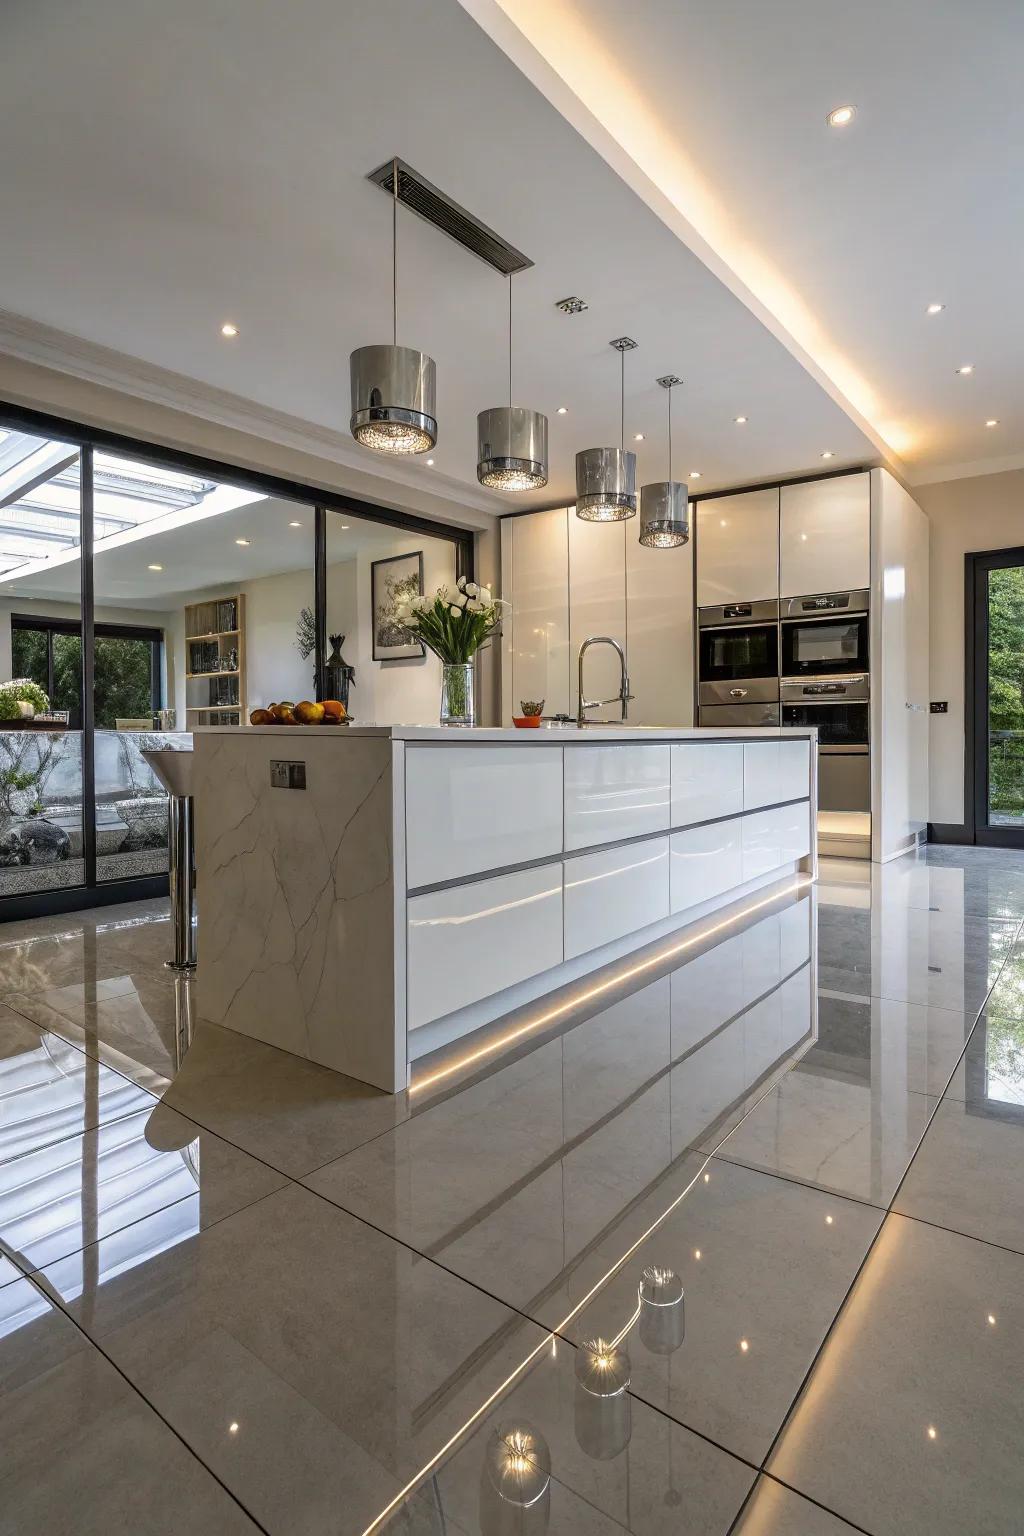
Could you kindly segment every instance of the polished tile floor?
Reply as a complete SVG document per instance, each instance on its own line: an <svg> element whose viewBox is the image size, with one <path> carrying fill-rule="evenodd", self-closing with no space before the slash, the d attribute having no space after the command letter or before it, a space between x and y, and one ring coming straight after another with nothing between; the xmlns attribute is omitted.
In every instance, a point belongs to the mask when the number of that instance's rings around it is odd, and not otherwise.
<svg viewBox="0 0 1024 1536"><path fill-rule="evenodd" d="M0 927L0 1534L265 1532L277 1536L632 1532L640 1536L984 1535L1024 1530L1024 853L936 847L884 867L825 860L817 888L778 896L684 947L667 939L636 975L566 1010L556 1027L518 1028L516 1051L424 1068L413 1090L394 1099L201 1020L201 988L164 970L170 927L160 902Z"/></svg>

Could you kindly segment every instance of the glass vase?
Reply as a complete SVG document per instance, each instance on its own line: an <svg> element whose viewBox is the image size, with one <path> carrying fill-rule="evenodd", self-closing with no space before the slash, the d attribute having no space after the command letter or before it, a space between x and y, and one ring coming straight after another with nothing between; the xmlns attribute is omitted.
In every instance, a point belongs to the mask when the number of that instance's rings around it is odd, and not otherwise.
<svg viewBox="0 0 1024 1536"><path fill-rule="evenodd" d="M440 722L442 726L469 728L475 726L474 669L472 662L460 663L442 663Z"/></svg>

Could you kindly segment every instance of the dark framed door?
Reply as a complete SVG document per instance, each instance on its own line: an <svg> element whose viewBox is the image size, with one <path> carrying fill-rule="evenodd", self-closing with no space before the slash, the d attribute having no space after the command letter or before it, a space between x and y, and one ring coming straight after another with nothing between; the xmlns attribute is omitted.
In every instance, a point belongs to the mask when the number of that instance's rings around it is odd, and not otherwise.
<svg viewBox="0 0 1024 1536"><path fill-rule="evenodd" d="M1024 848L1024 547L966 555L966 690L965 817L976 844Z"/></svg>

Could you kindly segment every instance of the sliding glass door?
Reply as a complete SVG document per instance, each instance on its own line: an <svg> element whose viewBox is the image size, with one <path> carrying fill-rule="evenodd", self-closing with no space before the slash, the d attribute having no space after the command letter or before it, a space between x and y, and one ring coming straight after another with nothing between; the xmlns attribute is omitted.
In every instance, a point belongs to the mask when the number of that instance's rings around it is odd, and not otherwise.
<svg viewBox="0 0 1024 1536"><path fill-rule="evenodd" d="M967 771L973 770L975 838L978 843L1006 846L1024 846L1024 548L969 556L973 569L973 617L972 632L973 664L968 675L970 735L974 740Z"/></svg>

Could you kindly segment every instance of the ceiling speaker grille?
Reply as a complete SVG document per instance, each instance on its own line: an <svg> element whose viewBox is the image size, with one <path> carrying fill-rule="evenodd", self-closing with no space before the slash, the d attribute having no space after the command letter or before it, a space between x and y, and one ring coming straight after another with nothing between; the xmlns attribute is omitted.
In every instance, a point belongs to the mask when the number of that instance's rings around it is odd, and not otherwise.
<svg viewBox="0 0 1024 1536"><path fill-rule="evenodd" d="M533 266L532 261L440 191L402 160L398 159L398 201L505 276ZM367 177L391 196L393 191L393 169L396 161L388 160Z"/></svg>

